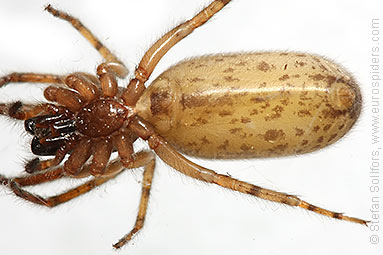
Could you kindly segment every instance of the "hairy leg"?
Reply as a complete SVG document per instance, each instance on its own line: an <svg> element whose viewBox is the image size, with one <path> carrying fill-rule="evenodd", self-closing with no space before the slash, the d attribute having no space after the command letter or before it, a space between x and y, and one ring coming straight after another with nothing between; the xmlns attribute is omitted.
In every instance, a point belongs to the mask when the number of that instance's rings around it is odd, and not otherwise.
<svg viewBox="0 0 383 255"><path fill-rule="evenodd" d="M63 169L59 168L23 177L13 178L10 179L0 175L0 185L8 186L15 194L21 198L29 201L33 203L43 205L49 207L53 207L66 202L83 194L106 182L111 179L115 178L125 168L119 160L117 160L110 163L107 168L104 176L91 179L91 180L85 183L58 195L45 198L31 193L21 188L23 186L30 186L58 179L67 175L63 173ZM148 164L146 159L150 153L144 151L137 153L134 157L136 160L131 163L131 168L137 168ZM81 171L79 172L77 176L69 176L75 178L82 178L90 175L89 165L85 165Z"/></svg>
<svg viewBox="0 0 383 255"><path fill-rule="evenodd" d="M106 168L110 158L113 148L113 143L111 138L105 138L94 142L94 144L92 144L92 152L91 152L93 156L90 165L90 171L93 176L102 176Z"/></svg>
<svg viewBox="0 0 383 255"><path fill-rule="evenodd" d="M61 105L69 109L70 111L75 112L81 108L84 103L84 99L82 98L80 94L74 91L64 88L52 86L48 86L44 91L44 97L48 100L52 102L56 102Z"/></svg>
<svg viewBox="0 0 383 255"><path fill-rule="evenodd" d="M0 114L2 115L9 116L9 117L21 120L25 120L36 116L40 114L40 113L49 114L57 114L61 109L60 107L52 104L48 104L28 105L23 104L19 101L17 101L17 102L5 104L0 104Z"/></svg>
<svg viewBox="0 0 383 255"><path fill-rule="evenodd" d="M191 19L177 26L157 40L146 52L135 71L135 79L132 79L122 96L124 102L128 105L134 105L137 101L145 89L144 84L149 78L161 58L177 43L191 33L197 28L201 26L209 20L214 15L221 10L224 6L230 2L230 0L215 0Z"/></svg>
<svg viewBox="0 0 383 255"><path fill-rule="evenodd" d="M88 41L99 53L105 60L107 63L104 64L118 76L122 78L128 74L128 70L124 65L107 47L103 45L97 37L93 35L93 33L87 28L76 18L62 11L58 10L54 8L50 5L49 5L44 9L54 16L64 20L68 22Z"/></svg>
<svg viewBox="0 0 383 255"><path fill-rule="evenodd" d="M7 178L1 175L0 176L0 184L3 185L8 185L12 182L14 182L18 184L16 185L23 186L30 186L37 185L42 183L49 182L56 180L65 176L64 172L62 167L43 172L39 172L34 174L29 174L24 176L12 178Z"/></svg>
<svg viewBox="0 0 383 255"><path fill-rule="evenodd" d="M69 175L75 175L81 171L83 167L86 162L90 157L92 153L92 144L91 140L86 138L82 138L76 145L73 150L71 154L64 164L64 171Z"/></svg>
<svg viewBox="0 0 383 255"><path fill-rule="evenodd" d="M235 179L229 176L220 174L196 164L187 159L179 153L160 136L156 133L149 123L137 117L131 124L130 127L132 131L142 138L148 140L150 146L163 161L178 171L190 177L209 183L217 184L222 187L258 197L267 200L284 204L295 207L300 207L307 210L333 218L352 222L367 225L368 221L352 217L346 216L341 213L330 211L319 207L302 200L296 196L263 188L252 184Z"/></svg>
<svg viewBox="0 0 383 255"><path fill-rule="evenodd" d="M73 147L77 144L74 138L72 141L68 141L58 149L56 153L54 158L45 160L41 160L38 158L36 158L28 162L25 167L26 172L31 174L37 172L41 171L57 166L62 162L68 152L73 149Z"/></svg>
<svg viewBox="0 0 383 255"><path fill-rule="evenodd" d="M147 210L150 195L150 191L155 167L155 156L148 151L146 155L142 155L140 160L145 167L143 175L142 188L141 196L138 213L136 219L135 224L132 230L118 241L117 243L112 246L115 248L120 248L132 239L144 225L145 218ZM135 160L138 161L137 157Z"/></svg>
<svg viewBox="0 0 383 255"><path fill-rule="evenodd" d="M7 85L9 83L20 83L24 82L37 83L61 84L63 84L63 76L57 75L47 74L27 73L11 73L11 74L1 77L0 78L0 87Z"/></svg>
<svg viewBox="0 0 383 255"><path fill-rule="evenodd" d="M81 96L84 100L85 102L89 102L95 99L100 93L99 86L99 82L97 78L97 77L88 74L82 73L74 73L67 76L66 76L65 80L65 84L69 87L77 91Z"/></svg>

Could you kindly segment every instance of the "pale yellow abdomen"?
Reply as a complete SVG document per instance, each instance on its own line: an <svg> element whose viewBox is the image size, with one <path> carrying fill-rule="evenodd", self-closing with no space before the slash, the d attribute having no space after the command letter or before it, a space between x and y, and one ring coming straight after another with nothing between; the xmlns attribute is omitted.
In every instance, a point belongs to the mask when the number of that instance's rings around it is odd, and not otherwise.
<svg viewBox="0 0 383 255"><path fill-rule="evenodd" d="M189 155L212 158L271 157L311 152L333 143L343 136L352 126L358 117L361 107L361 97L359 89L352 77L338 65L322 57L301 53L269 52L203 56L182 62L172 67L160 75L148 88L137 104L136 108L139 115L154 125L158 132L179 150Z"/></svg>

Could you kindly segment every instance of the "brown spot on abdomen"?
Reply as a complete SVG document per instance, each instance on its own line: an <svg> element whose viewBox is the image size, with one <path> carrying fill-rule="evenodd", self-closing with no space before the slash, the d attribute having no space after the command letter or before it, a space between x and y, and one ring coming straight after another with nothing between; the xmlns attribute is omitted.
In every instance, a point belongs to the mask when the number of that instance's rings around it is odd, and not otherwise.
<svg viewBox="0 0 383 255"><path fill-rule="evenodd" d="M257 65L258 70L266 72L267 71L270 69L270 65L267 63L263 61Z"/></svg>
<svg viewBox="0 0 383 255"><path fill-rule="evenodd" d="M251 122L251 119L246 117L241 117L241 122L243 123L247 123Z"/></svg>
<svg viewBox="0 0 383 255"><path fill-rule="evenodd" d="M304 130L299 128L295 128L296 134L294 135L298 136L302 136L304 134Z"/></svg>
<svg viewBox="0 0 383 255"><path fill-rule="evenodd" d="M232 114L232 112L224 110L223 110L219 112L219 116L223 117L227 116L231 116Z"/></svg>
<svg viewBox="0 0 383 255"><path fill-rule="evenodd" d="M289 79L290 78L289 75L286 74L282 76L278 79L281 81L284 81Z"/></svg>
<svg viewBox="0 0 383 255"><path fill-rule="evenodd" d="M275 129L269 129L264 135L264 140L268 142L274 142L278 140L284 139L285 138L285 134L282 129L277 130Z"/></svg>
<svg viewBox="0 0 383 255"><path fill-rule="evenodd" d="M151 113L154 115L162 113L164 114L168 114L170 102L171 101L169 92L154 92L150 95L151 105L150 104Z"/></svg>

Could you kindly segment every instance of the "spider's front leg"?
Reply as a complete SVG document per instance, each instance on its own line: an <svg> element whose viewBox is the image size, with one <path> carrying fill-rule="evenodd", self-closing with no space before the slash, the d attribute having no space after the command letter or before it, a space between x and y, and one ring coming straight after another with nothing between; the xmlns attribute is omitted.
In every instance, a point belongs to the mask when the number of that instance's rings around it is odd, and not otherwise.
<svg viewBox="0 0 383 255"><path fill-rule="evenodd" d="M104 95L109 97L113 97L117 92L115 84L115 80L116 76L121 78L125 78L128 74L128 70L122 62L105 46L101 42L91 31L80 22L80 20L62 11L53 8L50 4L44 9L54 16L59 18L68 22L90 43L99 53L104 59L105 63L101 64L97 69L97 73L101 82L103 89Z"/></svg>
<svg viewBox="0 0 383 255"><path fill-rule="evenodd" d="M35 83L45 83L50 84L65 85L77 91L78 93L61 88L51 86L47 87L44 91L45 98L50 101L55 101L70 109L78 109L81 105L81 100L85 101L89 101L95 98L98 94L98 81L96 77L85 73L76 73L64 76L46 74L26 73L14 73L0 78L0 88L9 84L10 83L22 83L26 82ZM19 101L12 103L0 104L0 114L21 120L26 120L39 115L48 114L56 114L65 111L62 107L52 104L25 105Z"/></svg>
<svg viewBox="0 0 383 255"><path fill-rule="evenodd" d="M80 20L62 11L58 10L54 8L49 4L45 7L46 12L47 11L54 16L68 22L87 40L99 53L104 59L108 62L120 63L123 66L122 62L105 46L103 45L97 37L93 35L93 33L80 22Z"/></svg>
<svg viewBox="0 0 383 255"><path fill-rule="evenodd" d="M41 113L54 113L59 110L54 106L50 104L28 105L24 105L19 101L15 102L6 104L0 104L0 114L12 117L13 118L23 120L36 116ZM64 84L63 76L57 75L48 74L26 73L12 73L2 77L0 77L0 88L9 84L10 83L22 83L26 82L35 83L60 84Z"/></svg>
<svg viewBox="0 0 383 255"><path fill-rule="evenodd" d="M1 77L0 78L0 87L4 86L9 83L20 83L24 82L37 83L61 84L63 83L63 77L59 75L46 74L30 73L11 73L11 74Z"/></svg>

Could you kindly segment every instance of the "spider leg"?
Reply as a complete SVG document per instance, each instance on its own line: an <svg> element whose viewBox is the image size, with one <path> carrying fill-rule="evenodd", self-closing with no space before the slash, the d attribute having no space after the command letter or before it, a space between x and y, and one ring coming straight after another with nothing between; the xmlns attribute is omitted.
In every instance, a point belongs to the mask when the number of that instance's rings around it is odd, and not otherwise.
<svg viewBox="0 0 383 255"><path fill-rule="evenodd" d="M44 91L44 97L48 100L53 102L57 102L58 104L63 106L69 109L70 111L75 112L79 110L82 106L84 104L84 100L82 96L78 93L74 91L64 88L52 86L48 86Z"/></svg>
<svg viewBox="0 0 383 255"><path fill-rule="evenodd" d="M69 176L64 173L62 167L54 170L50 170L44 173L37 173L32 175L10 179L0 175L0 185L9 186L12 191L18 196L33 203L43 205L49 207L53 207L66 202L83 194L108 181L109 180L114 178L126 168L118 159L109 164L103 176L94 178L83 184L69 190L61 194L45 198L31 193L21 188L23 186L30 186L58 179L64 176ZM130 168L137 168L148 164L146 158L153 156L148 156L149 152L143 151L134 155L135 161L131 163ZM81 178L90 175L89 165L85 165L78 175L68 177Z"/></svg>
<svg viewBox="0 0 383 255"><path fill-rule="evenodd" d="M90 102L99 96L100 92L99 87L99 80L95 76L85 73L73 73L65 77L65 84L69 87L77 91L81 96L84 101L89 102Z"/></svg>
<svg viewBox="0 0 383 255"><path fill-rule="evenodd" d="M111 155L113 148L113 143L111 138L106 138L96 141L92 146L92 150L91 154L93 155L92 161L90 164L90 171L93 176L102 176L105 170Z"/></svg>
<svg viewBox="0 0 383 255"><path fill-rule="evenodd" d="M38 195L33 194L21 188L19 184L13 180L9 180L8 184L11 189L15 194L21 198L29 201L33 203L43 205L49 207L54 207L60 204L64 203L85 193L115 177L119 172L115 174L104 178L104 177L95 178L85 183L56 196L52 196L47 198L44 198Z"/></svg>
<svg viewBox="0 0 383 255"><path fill-rule="evenodd" d="M80 109L82 105L86 104L99 97L100 93L100 82L97 77L86 73L73 73L68 75L64 79L64 84L73 90L61 87L52 86L48 86L44 91L44 96L47 100L55 102L65 107L74 112ZM117 82L115 82L116 88L117 91ZM112 74L115 80L114 74L110 73ZM101 85L102 88L102 82Z"/></svg>
<svg viewBox="0 0 383 255"><path fill-rule="evenodd" d="M38 158L33 159L28 162L25 166L25 168L26 172L30 174L38 172L57 166L61 163L64 158L66 154L59 152L61 153L56 154L54 158L45 160L41 160Z"/></svg>
<svg viewBox="0 0 383 255"><path fill-rule="evenodd" d="M60 107L53 104L46 103L48 104L29 105L23 104L19 101L17 101L17 102L5 104L0 104L0 114L3 115L9 116L9 117L21 120L25 120L36 116L40 114L40 113L44 113L57 114L61 109Z"/></svg>
<svg viewBox="0 0 383 255"><path fill-rule="evenodd" d="M76 18L62 11L58 10L54 8L50 5L49 5L44 9L54 16L64 20L68 22L88 41L99 53L105 60L111 69L113 69L116 74L121 78L125 77L128 73L127 69L124 65L107 47L103 45L97 37L93 35L93 33L87 28Z"/></svg>
<svg viewBox="0 0 383 255"><path fill-rule="evenodd" d="M296 196L268 189L235 179L229 176L216 173L215 171L208 169L194 163L187 159L179 153L160 136L156 133L149 123L137 117L130 125L131 130L141 137L149 142L149 145L162 160L176 170L190 177L209 183L217 184L222 187L261 198L267 200L284 204L295 207L300 207L307 210L336 219L367 225L368 221L352 217L346 216L341 213L330 211L311 204L302 200Z"/></svg>
<svg viewBox="0 0 383 255"><path fill-rule="evenodd" d="M51 104L25 105L18 101L17 102L5 104L0 104L0 114L9 116L16 119L25 120L35 116L42 112L48 113L56 113L59 111L59 107ZM63 77L58 75L45 74L27 73L13 73L6 76L0 77L0 88L10 83L32 82L33 83L43 83L64 84Z"/></svg>
<svg viewBox="0 0 383 255"><path fill-rule="evenodd" d="M65 161L64 166L65 173L69 175L75 175L79 172L81 171L82 167L90 157L92 154L92 143L91 139L83 138L76 144L76 145L68 159Z"/></svg>
<svg viewBox="0 0 383 255"><path fill-rule="evenodd" d="M165 34L148 49L144 55L135 71L135 79L132 79L122 95L124 102L128 105L135 105L135 104L143 92L145 88L144 84L149 78L157 64L160 60L174 45L205 23L214 15L222 9L231 0L215 0L191 19L177 26Z"/></svg>
<svg viewBox="0 0 383 255"><path fill-rule="evenodd" d="M120 248L132 239L144 225L145 218L147 210L152 182L155 166L155 156L149 152L141 159L146 163L142 163L145 165L144 173L143 174L142 189L139 207L138 213L136 219L135 224L132 230L112 246L117 249Z"/></svg>
<svg viewBox="0 0 383 255"><path fill-rule="evenodd" d="M133 150L133 145L134 141L138 138L136 136L132 136L132 132L126 132L126 131L114 136L113 139L114 144L118 152L118 154L122 162L128 166L133 159L132 154L133 156L134 148Z"/></svg>
<svg viewBox="0 0 383 255"><path fill-rule="evenodd" d="M7 75L0 78L0 87L4 86L9 83L20 83L24 82L39 83L61 84L63 84L63 76L57 75L48 74L28 73L12 73Z"/></svg>
<svg viewBox="0 0 383 255"><path fill-rule="evenodd" d="M54 158L45 160L41 160L37 158L31 160L25 165L25 169L27 173L34 173L38 172L57 166L62 162L66 155L66 154L70 152L76 144L75 137L73 137L74 139L70 141L68 141L59 148L56 153Z"/></svg>
<svg viewBox="0 0 383 255"><path fill-rule="evenodd" d="M29 186L36 185L47 182L53 181L63 177L65 175L62 167L54 169L43 172L39 172L34 174L29 174L25 176L17 177L11 179L4 177L0 175L0 184L3 185L7 185L12 182L16 183L20 186Z"/></svg>

